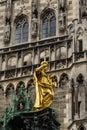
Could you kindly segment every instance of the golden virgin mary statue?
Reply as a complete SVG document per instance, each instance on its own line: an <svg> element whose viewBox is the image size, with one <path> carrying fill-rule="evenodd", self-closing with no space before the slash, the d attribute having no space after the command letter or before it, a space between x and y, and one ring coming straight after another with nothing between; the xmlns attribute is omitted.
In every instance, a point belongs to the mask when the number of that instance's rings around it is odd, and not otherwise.
<svg viewBox="0 0 87 130"><path fill-rule="evenodd" d="M35 72L34 73L34 84L36 88L36 98L34 106L34 110L40 110L45 108L51 105L51 102L52 104L54 94L53 87L56 87L57 85L58 84L54 81L53 80L53 79L55 75L53 74L46 75L48 74L46 74L48 67L48 63L47 61L43 61L43 63L42 61L40 67L36 68Z"/></svg>

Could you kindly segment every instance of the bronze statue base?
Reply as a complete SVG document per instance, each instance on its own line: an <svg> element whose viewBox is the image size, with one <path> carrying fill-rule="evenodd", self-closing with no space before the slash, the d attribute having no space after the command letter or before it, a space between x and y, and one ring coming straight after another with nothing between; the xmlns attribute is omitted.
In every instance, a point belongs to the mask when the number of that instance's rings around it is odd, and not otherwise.
<svg viewBox="0 0 87 130"><path fill-rule="evenodd" d="M60 128L60 124L56 121L54 116L53 111L51 108L47 108L43 110L42 110L27 112L23 111L18 114L19 115L14 115L14 117L10 119L6 127L1 129L4 130L59 130Z"/></svg>

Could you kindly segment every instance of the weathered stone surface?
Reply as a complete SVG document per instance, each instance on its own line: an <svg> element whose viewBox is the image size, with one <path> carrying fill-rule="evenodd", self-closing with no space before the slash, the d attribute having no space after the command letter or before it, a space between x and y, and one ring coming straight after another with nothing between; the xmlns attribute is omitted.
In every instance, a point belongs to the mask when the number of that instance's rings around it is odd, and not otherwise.
<svg viewBox="0 0 87 130"><path fill-rule="evenodd" d="M49 61L49 73L55 73L57 77L57 82L58 84L56 90L55 88L55 93L54 100L52 105L55 111L57 120L61 123L61 130L68 130L66 129L75 130L80 130L81 123L84 127L84 130L87 129L87 122L86 120L87 116L86 110L87 112L87 22L86 18L87 18L86 10L87 3L82 3L78 0L67 0L66 3L61 5L58 0L36 0L32 1L28 0L14 0L11 5L12 7L10 24L11 28L11 33L10 38L8 43L4 44L4 38L5 30L4 30L6 23L6 6L7 0L0 0L0 115L2 115L6 104L10 105L12 96L14 90L18 90L19 84L24 84L25 88L25 93L27 93L28 86L31 91L31 98L34 104L35 98L35 90L33 82L33 73L35 69L40 63L44 58L44 49L46 49L47 60ZM15 19L20 17L22 13L26 16L29 23L28 30L28 41L26 42L16 44L15 37L16 32L16 28ZM42 19L47 13L53 11L55 15L56 21L56 35L51 37L46 38L42 38ZM31 33L32 31L32 11L33 9L31 5L36 6L38 12L37 25L37 34L33 38ZM8 59L15 59L13 61ZM36 3L33 5L32 2ZM10 60L10 65L9 63ZM14 64L15 61L15 66Z"/></svg>

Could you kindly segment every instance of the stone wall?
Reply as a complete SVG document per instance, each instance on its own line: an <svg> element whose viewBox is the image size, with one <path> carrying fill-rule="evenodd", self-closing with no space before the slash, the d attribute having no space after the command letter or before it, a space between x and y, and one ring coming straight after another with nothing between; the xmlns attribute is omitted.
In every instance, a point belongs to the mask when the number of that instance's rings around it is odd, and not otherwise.
<svg viewBox="0 0 87 130"><path fill-rule="evenodd" d="M48 73L55 73L57 77L57 81L58 85L55 90L55 94L53 103L53 107L55 111L55 115L57 119L61 124L61 129L67 130L68 129L73 130L80 129L80 124L87 128L86 122L87 100L87 61L87 48L86 44L87 38L87 22L86 18L82 18L83 16L80 17L79 12L79 8L82 11L83 6L80 5L78 0L39 0L13 0L15 1L7 0L1 0L0 3L0 105L0 115L2 115L6 104L10 105L13 92L19 88L20 84L24 84L25 88L25 94L29 86L31 89L31 97L34 104L35 96L35 89L33 83L33 75L35 68L39 66L41 61L44 59L44 50L46 50L46 58L49 64L49 69ZM51 37L42 38L42 18L48 12L53 12L52 15L55 14L56 22L56 35ZM16 29L16 23L21 16L26 16L27 20L29 24L28 31L29 29L28 37L28 41L21 43L16 43L15 39ZM32 21L34 21L33 14L36 14L36 32L32 33ZM84 7L85 9L85 4Z"/></svg>

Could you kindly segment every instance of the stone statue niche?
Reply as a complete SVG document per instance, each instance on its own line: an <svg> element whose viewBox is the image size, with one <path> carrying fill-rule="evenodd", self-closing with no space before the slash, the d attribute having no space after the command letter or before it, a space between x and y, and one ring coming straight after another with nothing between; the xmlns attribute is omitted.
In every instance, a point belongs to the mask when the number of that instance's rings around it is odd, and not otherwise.
<svg viewBox="0 0 87 130"><path fill-rule="evenodd" d="M12 4L12 0L7 0L6 11L6 22L9 22L10 24L11 20L11 12Z"/></svg>
<svg viewBox="0 0 87 130"><path fill-rule="evenodd" d="M5 17L6 21L4 35L4 41L5 43L9 43L10 42L11 28L11 24L10 26L11 22L11 14L12 10L11 12L12 4L12 0L7 0L6 9L6 16Z"/></svg>
<svg viewBox="0 0 87 130"><path fill-rule="evenodd" d="M32 4L32 34L31 32L32 36L32 37L36 37L37 35L37 24L38 16L38 12L35 4Z"/></svg>
<svg viewBox="0 0 87 130"><path fill-rule="evenodd" d="M11 29L11 27L8 21L5 26L4 37L4 41L5 43L9 43L10 41Z"/></svg>

